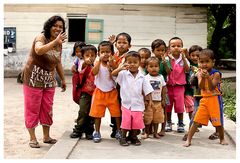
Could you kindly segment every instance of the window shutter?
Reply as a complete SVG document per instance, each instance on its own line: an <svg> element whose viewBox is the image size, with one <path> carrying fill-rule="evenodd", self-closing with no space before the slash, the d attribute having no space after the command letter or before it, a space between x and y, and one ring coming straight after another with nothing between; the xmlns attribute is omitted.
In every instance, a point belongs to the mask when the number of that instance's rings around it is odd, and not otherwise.
<svg viewBox="0 0 240 163"><path fill-rule="evenodd" d="M86 27L85 38L85 42L91 44L96 44L100 43L103 39L103 22L105 22L101 19L87 19L86 22Z"/></svg>

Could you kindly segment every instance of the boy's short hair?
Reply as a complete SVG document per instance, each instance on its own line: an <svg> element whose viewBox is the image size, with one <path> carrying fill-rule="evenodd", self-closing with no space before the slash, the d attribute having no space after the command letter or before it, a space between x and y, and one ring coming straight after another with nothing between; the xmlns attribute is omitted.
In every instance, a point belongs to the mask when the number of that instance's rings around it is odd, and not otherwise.
<svg viewBox="0 0 240 163"><path fill-rule="evenodd" d="M120 36L122 36L126 37L126 38L130 46L131 44L131 37L128 33L122 32L123 33L119 33L116 37L116 42L118 40Z"/></svg>
<svg viewBox="0 0 240 163"><path fill-rule="evenodd" d="M139 59L140 62L141 59L139 53L136 51L129 51L126 55L125 60L126 62L127 58L131 57L135 57Z"/></svg>
<svg viewBox="0 0 240 163"><path fill-rule="evenodd" d="M215 60L214 55L214 54L213 50L207 48L203 49L201 52L200 50L199 58L203 55L205 55L209 57L210 59Z"/></svg>
<svg viewBox="0 0 240 163"><path fill-rule="evenodd" d="M151 55L151 51L147 48L141 48L137 51L139 52L142 51L148 54L149 58Z"/></svg>
<svg viewBox="0 0 240 163"><path fill-rule="evenodd" d="M153 41L151 45L151 48L153 52L155 49L155 48L161 47L159 46L164 45L166 50L166 43L162 40L160 39L157 39Z"/></svg>
<svg viewBox="0 0 240 163"><path fill-rule="evenodd" d="M99 43L98 48L98 53L100 50L100 46L109 46L112 52L113 55L114 53L114 49L113 44L109 41L103 41Z"/></svg>
<svg viewBox="0 0 240 163"><path fill-rule="evenodd" d="M160 66L160 62L158 58L154 56L151 57L146 60L146 66L148 66L149 62L155 60L157 61L159 66Z"/></svg>
<svg viewBox="0 0 240 163"><path fill-rule="evenodd" d="M95 52L95 54L97 54L97 50L95 46L88 44L90 45L86 45L82 47L81 52L84 57L84 53L89 50L91 50Z"/></svg>
<svg viewBox="0 0 240 163"><path fill-rule="evenodd" d="M197 51L201 51L202 49L202 47L198 45L192 45L189 49L189 54L191 54L193 52Z"/></svg>
<svg viewBox="0 0 240 163"><path fill-rule="evenodd" d="M170 42L173 40L181 40L182 44L182 48L183 46L183 42L181 38L177 37L172 37L169 41L169 48L170 46Z"/></svg>

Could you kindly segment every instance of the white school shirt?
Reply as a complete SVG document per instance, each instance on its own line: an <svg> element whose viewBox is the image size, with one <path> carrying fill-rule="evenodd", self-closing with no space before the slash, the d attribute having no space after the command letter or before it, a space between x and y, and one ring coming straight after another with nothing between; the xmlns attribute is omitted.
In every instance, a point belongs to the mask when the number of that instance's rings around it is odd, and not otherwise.
<svg viewBox="0 0 240 163"><path fill-rule="evenodd" d="M118 82L120 86L121 105L130 110L133 111L139 111L143 112L145 108L144 101L144 99L143 92L145 96L146 95L154 91L150 83L149 82L139 70L138 73L134 79L134 77L129 70L123 70L121 71L120 71L116 79L116 82Z"/></svg>
<svg viewBox="0 0 240 163"><path fill-rule="evenodd" d="M108 68L103 66L101 62L98 74L96 75L95 76L94 84L95 84L97 88L98 88L102 91L104 92L108 92L114 89L115 87L116 89L116 84L114 80L110 78L110 73L108 69Z"/></svg>
<svg viewBox="0 0 240 163"><path fill-rule="evenodd" d="M167 85L166 84L166 83L163 76L160 74L157 76L152 76L149 74L148 73L145 77L150 83L152 87L155 90L152 93L152 100L155 101L159 101L163 100L161 99L162 97L161 95L162 91L162 87Z"/></svg>

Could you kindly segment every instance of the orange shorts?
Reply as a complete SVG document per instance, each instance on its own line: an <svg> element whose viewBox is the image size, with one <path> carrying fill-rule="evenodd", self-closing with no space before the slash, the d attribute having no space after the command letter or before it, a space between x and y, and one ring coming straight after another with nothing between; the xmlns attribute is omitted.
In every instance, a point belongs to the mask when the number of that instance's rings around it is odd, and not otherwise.
<svg viewBox="0 0 240 163"><path fill-rule="evenodd" d="M208 126L208 121L210 120L213 126L223 126L223 110L221 102L221 97L219 96L212 96L208 97L203 97L200 101L200 103L198 109L194 118L194 122L200 123L200 124Z"/></svg>
<svg viewBox="0 0 240 163"><path fill-rule="evenodd" d="M145 102L144 120L145 125L150 125L152 123L163 123L164 121L164 111L162 107L162 105L160 101L153 101L153 106L148 106L148 101Z"/></svg>
<svg viewBox="0 0 240 163"><path fill-rule="evenodd" d="M105 116L105 112L106 108L108 108L110 113L111 117L120 117L120 107L118 99L118 94L117 89L113 89L113 90L108 92L104 92L97 88L93 91L92 102L91 107L89 115L92 117L100 118Z"/></svg>

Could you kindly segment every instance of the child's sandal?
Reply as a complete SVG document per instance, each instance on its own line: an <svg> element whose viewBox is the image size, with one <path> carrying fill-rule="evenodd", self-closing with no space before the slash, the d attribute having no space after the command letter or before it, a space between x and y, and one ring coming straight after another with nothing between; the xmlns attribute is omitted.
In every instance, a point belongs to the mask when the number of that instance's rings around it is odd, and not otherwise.
<svg viewBox="0 0 240 163"><path fill-rule="evenodd" d="M40 146L37 140L32 140L29 142L29 146L32 148L40 148Z"/></svg>

